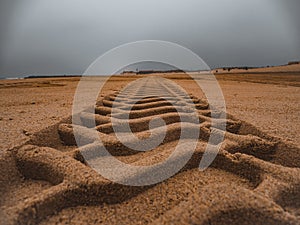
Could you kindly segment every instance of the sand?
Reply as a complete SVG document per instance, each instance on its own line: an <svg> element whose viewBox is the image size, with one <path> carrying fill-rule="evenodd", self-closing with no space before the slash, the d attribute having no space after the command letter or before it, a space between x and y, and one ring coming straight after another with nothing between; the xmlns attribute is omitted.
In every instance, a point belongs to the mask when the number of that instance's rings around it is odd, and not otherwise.
<svg viewBox="0 0 300 225"><path fill-rule="evenodd" d="M82 152L76 147L70 118L74 94L79 78L59 78L0 81L1 104L0 119L1 128L0 133L0 212L1 224L230 224L299 224L300 214L300 138L298 134L300 103L300 67L295 65L277 68L268 68L250 72L242 70L216 75L225 96L228 117L226 121L218 121L227 124L227 131L220 151L212 165L203 172L198 169L200 159L203 155L211 129L210 111L202 93L193 82L184 75L178 74L154 74L167 77L183 87L190 95L196 107L200 124L187 123L180 126L179 121L183 118L189 119L189 114L183 109L178 113L168 101L157 97L147 98L134 105L130 114L130 128L140 138L148 138L151 130L157 140L162 135L163 129L158 125L149 130L149 121L158 116L165 120L167 131L162 145L151 151L137 153L120 142L114 134L110 117L112 106L120 89L133 80L146 76L115 76L105 87L99 98L94 115L90 111L80 114L81 124L77 124L83 145ZM158 184L148 186L136 187L121 185L104 178L89 167L82 155L89 156L97 163L97 157L92 153L98 146L92 143L95 137L84 130L92 126L91 119L96 115L96 129L110 153L122 161L134 165L152 165L166 159L172 152L177 144L181 130L201 131L196 149L189 161L177 174ZM141 93L129 91L118 104L120 110L114 116L121 127L123 114L128 110L125 105ZM184 155L179 155L173 163L179 162ZM134 139L128 139L128 144L134 144ZM134 176L143 176L143 170ZM126 180L128 175L119 175Z"/></svg>

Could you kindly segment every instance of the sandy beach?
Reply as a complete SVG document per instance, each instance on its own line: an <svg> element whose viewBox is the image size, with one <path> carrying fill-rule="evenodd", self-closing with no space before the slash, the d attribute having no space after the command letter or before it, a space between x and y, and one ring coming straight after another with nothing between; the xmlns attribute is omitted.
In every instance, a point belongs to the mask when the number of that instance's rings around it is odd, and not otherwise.
<svg viewBox="0 0 300 225"><path fill-rule="evenodd" d="M214 72L224 95L227 111L227 128L222 146L216 158L208 169L202 172L198 169L199 161L203 155L211 131L210 112L205 97L193 81L184 74L174 73L153 74L154 77L165 77L180 85L190 96L197 109L200 125L187 125L187 129L197 129L201 131L195 152L185 166L175 175L155 185L136 187L122 185L104 178L87 165L76 145L71 118L73 99L80 77L60 78L38 78L0 81L0 165L0 224L242 224L300 224L300 138L299 134L300 116L300 64L284 66L246 70L234 69L229 72L222 69ZM167 129L164 141L154 150L136 153L118 141L111 124L111 109L119 91L132 81L152 75L121 75L110 78L99 96L94 113L87 112L81 116L82 126L86 126L95 115L96 129L111 153L121 161L134 165L146 165L160 162L170 155L177 143L181 128L178 124L180 115L168 101L153 96L137 102L130 112L130 124L132 132L141 139L149 137L149 121L159 116L165 121ZM134 99L134 95L124 96L120 104ZM91 141L91 136L83 134L82 140ZM152 129L160 134L159 126ZM91 151L87 146L86 151Z"/></svg>

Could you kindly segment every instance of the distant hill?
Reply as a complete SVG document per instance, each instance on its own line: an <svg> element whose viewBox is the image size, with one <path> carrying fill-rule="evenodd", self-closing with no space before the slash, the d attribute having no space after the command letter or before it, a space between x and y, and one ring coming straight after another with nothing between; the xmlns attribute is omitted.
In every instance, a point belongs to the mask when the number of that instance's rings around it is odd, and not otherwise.
<svg viewBox="0 0 300 225"><path fill-rule="evenodd" d="M289 62L289 63L285 65L276 66L256 67L229 67L219 68L212 70L214 74L231 73L271 73L269 72L276 73L300 73L300 62L298 61Z"/></svg>
<svg viewBox="0 0 300 225"><path fill-rule="evenodd" d="M69 77L82 77L82 75L31 75L24 77L24 79L39 78L54 78Z"/></svg>

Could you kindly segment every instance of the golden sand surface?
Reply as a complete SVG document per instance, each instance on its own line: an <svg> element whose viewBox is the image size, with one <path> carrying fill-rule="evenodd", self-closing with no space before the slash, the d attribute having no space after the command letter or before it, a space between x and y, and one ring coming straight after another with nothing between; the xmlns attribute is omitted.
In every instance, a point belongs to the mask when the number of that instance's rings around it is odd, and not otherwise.
<svg viewBox="0 0 300 225"><path fill-rule="evenodd" d="M191 159L176 175L156 185L139 187L126 186L107 180L90 168L82 157L75 143L70 117L72 113L72 104L79 78L50 78L11 80L0 80L1 109L0 114L0 212L1 224L230 224L299 224L300 217L300 137L298 133L300 122L300 68L298 64L290 66L252 70L238 70L216 75L225 98L227 110L227 131L220 151L212 165L205 171L199 171L198 166L204 151L210 131L210 112L204 96L195 83L184 74L155 74L172 80L185 89L191 96L199 114L200 125L188 125L187 129L200 129L199 142ZM146 165L160 162L170 155L179 137L180 130L178 114L166 100L155 98L145 99L135 105L130 114L130 128L140 138L148 137L149 121L158 116L165 120L167 129L163 144L151 151L135 153L120 143L114 134L110 119L111 108L118 92L130 82L145 76L130 75L132 76L116 76L110 79L99 96L95 113L85 113L80 117L84 126L95 116L97 129L108 150L121 161L135 165ZM92 137L83 132L81 139L91 141ZM126 100L130 100L130 96L122 96ZM86 152L95 147L88 146ZM157 128L154 132L162 132Z"/></svg>

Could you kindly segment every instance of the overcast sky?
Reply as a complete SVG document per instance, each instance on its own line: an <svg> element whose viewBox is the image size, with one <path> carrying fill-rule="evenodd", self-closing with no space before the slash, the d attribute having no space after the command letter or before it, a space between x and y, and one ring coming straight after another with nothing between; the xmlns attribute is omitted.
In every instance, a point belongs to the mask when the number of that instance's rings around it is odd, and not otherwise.
<svg viewBox="0 0 300 225"><path fill-rule="evenodd" d="M233 66L257 66L283 64L293 60L300 60L300 28L299 24L300 18L298 14L300 4L298 0L118 0L1 0L0 8L0 77L14 77L32 74L82 74L91 63L106 51L125 43L141 40L161 40L174 42L190 49L200 56L210 67Z"/></svg>

